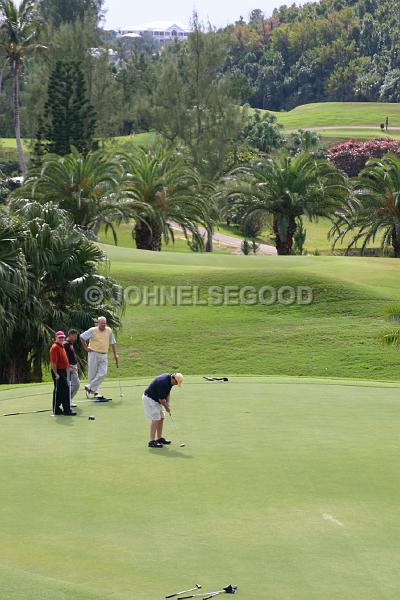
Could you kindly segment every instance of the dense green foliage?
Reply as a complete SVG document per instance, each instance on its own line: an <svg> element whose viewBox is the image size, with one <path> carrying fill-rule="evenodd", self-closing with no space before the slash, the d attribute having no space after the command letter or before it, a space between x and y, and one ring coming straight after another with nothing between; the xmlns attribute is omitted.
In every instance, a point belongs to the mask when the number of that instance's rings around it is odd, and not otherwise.
<svg viewBox="0 0 400 600"><path fill-rule="evenodd" d="M67 213L51 203L41 204L33 202L14 202L12 218L0 215L0 337L0 383L24 383L34 380L40 381L42 376L42 364L48 361L48 350L55 331L61 328L75 327L81 329L91 327L100 308L112 323L119 325L119 308L122 302L119 286L108 275L100 274L99 267L107 260L102 251L82 233L72 226ZM102 298L100 305L92 306L85 292L91 286L96 286Z"/></svg>
<svg viewBox="0 0 400 600"><path fill-rule="evenodd" d="M82 21L89 16L99 18L104 1L105 0L38 0L37 4L40 13L46 21L49 21L57 27L64 23L73 23L79 19Z"/></svg>
<svg viewBox="0 0 400 600"><path fill-rule="evenodd" d="M170 45L162 51L153 41L118 38L114 32L106 32L100 27L102 2L93 0L78 3L59 0L41 0L38 13L46 17L47 26L41 33L40 42L52 50L46 57L36 57L25 62L22 90L22 128L27 137L35 137L44 102L41 97L58 60L75 61L82 65L91 104L98 116L96 135L103 137L157 128L171 139L183 140L193 153L197 168L201 167L205 148L209 146L216 172L221 171L221 165L236 135L239 122L233 106L240 103L278 111L313 102L340 101L368 101L399 102L400 74L398 30L400 21L400 10L397 3L386 0L327 0L276 9L270 18L258 10L253 11L248 21L241 20L218 31L203 29L195 15L193 34L187 42ZM10 74L6 73L2 84L6 95L0 97L0 135L13 136L10 107L6 100L12 94Z"/></svg>
<svg viewBox="0 0 400 600"><path fill-rule="evenodd" d="M330 100L345 101L359 100L396 102L400 101L399 90L399 42L400 8L398 3L387 0L322 0L298 7L293 4L289 7L285 5L275 10L271 18L266 18L260 12L248 23L240 21L225 29L230 50L225 69L238 74L242 87L242 101L249 101L252 106L277 110L290 109L300 104Z"/></svg>

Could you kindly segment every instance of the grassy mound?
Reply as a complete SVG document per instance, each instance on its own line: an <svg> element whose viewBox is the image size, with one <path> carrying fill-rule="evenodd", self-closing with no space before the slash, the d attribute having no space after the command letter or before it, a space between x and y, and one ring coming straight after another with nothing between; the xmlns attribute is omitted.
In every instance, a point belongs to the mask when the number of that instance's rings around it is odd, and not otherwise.
<svg viewBox="0 0 400 600"><path fill-rule="evenodd" d="M400 484L398 472L398 385L332 381L300 381L289 378L236 378L227 384L207 383L199 377L191 377L180 390L173 389L172 403L186 448L179 448L179 440L167 422L165 430L174 444L161 450L147 450L147 432L140 401L145 381L124 380L122 401L118 401L118 386L109 381L107 391L115 400L107 405L80 404L78 418L51 418L48 413L1 418L2 448L0 455L2 544L0 550L0 596L9 600L152 600L200 582L206 592L234 582L239 586L238 595L246 599L323 600L397 598L399 553L397 523ZM42 408L49 405L50 386L22 386L0 392L2 413L12 408Z"/></svg>
<svg viewBox="0 0 400 600"><path fill-rule="evenodd" d="M127 305L122 329L118 337L122 373L126 376L146 376L150 373L181 369L184 373L223 374L276 374L398 380L398 351L382 347L376 338L383 325L383 310L388 303L396 301L398 294L398 262L394 259L331 257L264 257L173 253L155 253L111 246L102 246L110 258L112 274L127 288L131 286L153 290L155 286L191 286L198 289L198 299L202 302L208 301L208 288L212 286L253 286L258 290L264 286L271 286L277 290L283 286L310 286L313 292L313 302L308 305L295 304L251 305L237 304L223 305L173 305L167 302L163 305L136 304L139 296L134 290L130 297L134 305Z"/></svg>

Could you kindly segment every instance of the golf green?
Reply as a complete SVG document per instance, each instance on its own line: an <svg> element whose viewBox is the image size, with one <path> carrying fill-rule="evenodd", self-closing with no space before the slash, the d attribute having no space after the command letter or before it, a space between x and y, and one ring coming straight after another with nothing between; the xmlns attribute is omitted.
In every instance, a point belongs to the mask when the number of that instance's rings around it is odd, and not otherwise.
<svg viewBox="0 0 400 600"><path fill-rule="evenodd" d="M238 585L237 600L398 600L399 594L398 565L400 561L399 384L279 377L232 377L228 383L213 383L196 376L187 377L183 389L172 389L172 404L179 430L178 437L166 420L165 433L174 443L160 450L147 448L147 426L140 401L146 380L122 380L123 395L120 399L118 383L110 380L104 390L114 400L107 404L80 403L77 418L52 417L46 413L1 417L0 489L1 493L0 597L9 600L160 600L167 594L202 583L204 591L216 590L231 583ZM50 385L0 387L0 413L45 409L50 405ZM187 447L178 447L182 437Z"/></svg>

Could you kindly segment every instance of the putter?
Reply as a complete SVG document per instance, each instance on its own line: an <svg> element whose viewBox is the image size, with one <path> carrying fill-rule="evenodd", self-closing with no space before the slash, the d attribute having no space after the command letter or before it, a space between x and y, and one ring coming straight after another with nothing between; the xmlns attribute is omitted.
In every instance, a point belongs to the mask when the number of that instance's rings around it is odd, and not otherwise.
<svg viewBox="0 0 400 600"><path fill-rule="evenodd" d="M169 414L171 418L171 421L176 432L180 438L179 433L177 425L173 417L171 411ZM185 447L186 444L185 443L181 441L179 445L181 446L179 447Z"/></svg>
<svg viewBox="0 0 400 600"><path fill-rule="evenodd" d="M201 589L202 585L200 584L195 584L195 587L172 594L165 596L166 599L176 597L174 596L178 596L181 594L189 592L196 590Z"/></svg>

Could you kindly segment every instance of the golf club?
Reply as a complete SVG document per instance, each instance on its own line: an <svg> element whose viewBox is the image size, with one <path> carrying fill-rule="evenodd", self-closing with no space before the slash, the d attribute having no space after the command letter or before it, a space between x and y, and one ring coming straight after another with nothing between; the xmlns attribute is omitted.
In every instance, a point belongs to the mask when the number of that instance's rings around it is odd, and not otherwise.
<svg viewBox="0 0 400 600"><path fill-rule="evenodd" d="M165 598L172 598L181 594L189 592L196 590L201 589L202 585L200 584L195 584L195 587L172 594L165 596Z"/></svg>
<svg viewBox="0 0 400 600"><path fill-rule="evenodd" d="M211 592L208 596L203 597L203 600L208 600L214 597L215 596L225 593L233 594L236 593L237 587L238 586L230 584L221 590L215 592Z"/></svg>
<svg viewBox="0 0 400 600"><path fill-rule="evenodd" d="M121 380L119 368L119 363L117 359L116 364L118 375L119 390L120 394L119 393L120 400L123 396L121 382Z"/></svg>
<svg viewBox="0 0 400 600"><path fill-rule="evenodd" d="M68 374L68 378L69 396L69 400L70 410L72 410L72 386L71 377L71 373Z"/></svg>
<svg viewBox="0 0 400 600"><path fill-rule="evenodd" d="M2 416L10 416L27 414L31 414L48 412L52 412L52 409L38 409L40 410L28 411L24 411L8 413L3 414Z"/></svg>
<svg viewBox="0 0 400 600"><path fill-rule="evenodd" d="M180 438L178 428L174 418L173 417L171 412L169 413L171 420L171 421L176 432ZM181 441L179 445L181 446L179 447L185 447L186 444L185 443Z"/></svg>
<svg viewBox="0 0 400 600"><path fill-rule="evenodd" d="M58 379L56 378L55 378L53 394L53 400L52 411L53 417L55 414L56 401L57 395L58 383Z"/></svg>

